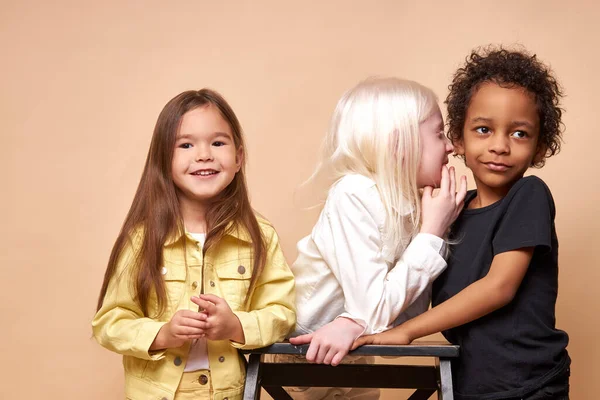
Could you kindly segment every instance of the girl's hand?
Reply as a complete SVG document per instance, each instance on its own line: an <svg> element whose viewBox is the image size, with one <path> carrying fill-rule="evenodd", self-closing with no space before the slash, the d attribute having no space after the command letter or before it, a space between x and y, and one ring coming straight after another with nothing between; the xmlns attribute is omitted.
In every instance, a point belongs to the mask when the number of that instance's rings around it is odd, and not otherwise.
<svg viewBox="0 0 600 400"><path fill-rule="evenodd" d="M290 343L297 345L310 343L306 358L309 362L313 362L319 364L330 364L334 366L338 365L349 351L354 340L364 329L362 326L350 319L344 317L340 317L322 327L313 333L304 335L289 339Z"/></svg>
<svg viewBox="0 0 600 400"><path fill-rule="evenodd" d="M433 187L428 186L423 189L422 204L422 223L420 232L432 234L442 238L450 226L456 219L463 208L467 190L466 176L461 176L460 187L456 193L456 180L454 167L448 168L445 164L442 168L442 176L439 190L436 196L433 196Z"/></svg>
<svg viewBox="0 0 600 400"><path fill-rule="evenodd" d="M186 341L196 339L203 337L204 333L202 327L204 323L200 313L188 310L178 310L173 316L169 322L161 327L155 339L150 347L150 350L156 350L179 347L183 345Z"/></svg>
<svg viewBox="0 0 600 400"><path fill-rule="evenodd" d="M401 328L401 326L392 329L381 333L371 335L367 335L359 337L353 344L351 349L354 350L359 347L363 345L406 345L410 344L412 340L408 336Z"/></svg>
<svg viewBox="0 0 600 400"><path fill-rule="evenodd" d="M198 297L192 297L191 301L199 306L202 311L200 312L201 326L204 331L204 337L213 340L231 340L242 344L245 343L245 336L240 322L225 300L217 296L209 294L202 294Z"/></svg>

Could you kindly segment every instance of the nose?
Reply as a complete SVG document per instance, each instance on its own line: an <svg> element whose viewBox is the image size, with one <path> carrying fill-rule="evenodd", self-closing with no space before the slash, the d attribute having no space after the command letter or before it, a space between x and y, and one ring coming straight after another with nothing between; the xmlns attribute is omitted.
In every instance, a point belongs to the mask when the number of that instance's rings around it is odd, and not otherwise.
<svg viewBox="0 0 600 400"><path fill-rule="evenodd" d="M446 147L445 149L447 154L451 154L454 150L454 147L452 143L449 139L446 139Z"/></svg>
<svg viewBox="0 0 600 400"><path fill-rule="evenodd" d="M489 151L496 154L507 154L510 150L509 141L506 135L498 133L490 136Z"/></svg>
<svg viewBox="0 0 600 400"><path fill-rule="evenodd" d="M211 147L206 145L200 145L196 147L197 149L196 158L196 162L207 161L212 161L213 157L211 151Z"/></svg>

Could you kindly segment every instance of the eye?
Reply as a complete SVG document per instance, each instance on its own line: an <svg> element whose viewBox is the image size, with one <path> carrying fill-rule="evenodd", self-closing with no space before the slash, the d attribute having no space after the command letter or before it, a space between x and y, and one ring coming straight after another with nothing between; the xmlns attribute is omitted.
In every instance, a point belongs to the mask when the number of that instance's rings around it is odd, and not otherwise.
<svg viewBox="0 0 600 400"><path fill-rule="evenodd" d="M220 147L226 145L226 143L222 141L216 141L211 144L216 147Z"/></svg>
<svg viewBox="0 0 600 400"><path fill-rule="evenodd" d="M528 136L527 132L519 130L520 131L515 131L511 136L521 139L523 139L527 137Z"/></svg>
<svg viewBox="0 0 600 400"><path fill-rule="evenodd" d="M478 133L484 135L490 133L490 129L484 126L480 127L478 127L474 130Z"/></svg>
<svg viewBox="0 0 600 400"><path fill-rule="evenodd" d="M179 148L188 149L192 147L192 144L190 143L183 143L178 146Z"/></svg>

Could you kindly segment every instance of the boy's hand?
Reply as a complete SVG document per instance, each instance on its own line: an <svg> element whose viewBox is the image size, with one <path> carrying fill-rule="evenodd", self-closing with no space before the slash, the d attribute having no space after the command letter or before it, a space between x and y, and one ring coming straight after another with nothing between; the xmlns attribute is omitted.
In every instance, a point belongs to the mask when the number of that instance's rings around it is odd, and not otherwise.
<svg viewBox="0 0 600 400"><path fill-rule="evenodd" d="M322 327L313 333L300 336L294 338L290 338L290 343L297 345L310 343L306 356L307 361L319 364L330 364L334 366L338 365L349 351L354 340L364 329L362 326L350 319L344 317L340 317Z"/></svg>
<svg viewBox="0 0 600 400"><path fill-rule="evenodd" d="M210 294L202 294L198 297L192 297L191 301L199 306L202 311L200 312L201 326L204 331L204 337L213 340L231 340L240 343L245 343L245 336L240 322L225 300L217 296Z"/></svg>

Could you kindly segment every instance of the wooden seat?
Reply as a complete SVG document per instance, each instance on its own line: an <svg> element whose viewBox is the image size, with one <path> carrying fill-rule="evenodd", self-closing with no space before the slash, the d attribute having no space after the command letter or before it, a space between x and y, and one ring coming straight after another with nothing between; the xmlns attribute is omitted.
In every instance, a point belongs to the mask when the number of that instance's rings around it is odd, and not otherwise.
<svg viewBox="0 0 600 400"><path fill-rule="evenodd" d="M357 356L434 357L436 361L435 366L419 365L359 364L341 364L335 367L329 365L296 363L270 363L261 361L264 354L281 354L306 355L309 345L295 346L287 342L273 344L264 348L241 351L245 354L250 354L243 400L254 400L260 398L261 386L276 400L287 400L292 399L282 387L288 386L321 387L400 388L412 388L417 390L409 397L409 400L426 400L437 390L439 400L453 400L453 395L450 361L459 355L459 346L436 342L416 342L410 345L387 346L373 345L363 346L348 354Z"/></svg>

